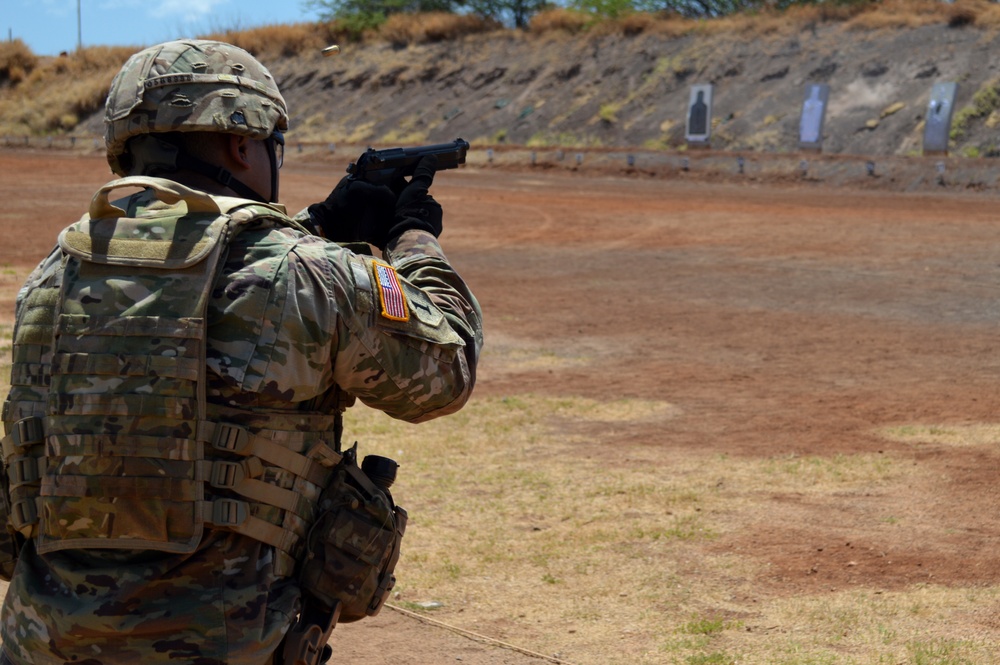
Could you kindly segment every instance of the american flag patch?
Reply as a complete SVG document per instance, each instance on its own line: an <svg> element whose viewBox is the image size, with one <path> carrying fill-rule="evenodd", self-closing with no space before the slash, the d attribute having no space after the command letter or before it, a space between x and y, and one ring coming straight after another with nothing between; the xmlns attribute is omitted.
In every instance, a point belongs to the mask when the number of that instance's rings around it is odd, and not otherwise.
<svg viewBox="0 0 1000 665"><path fill-rule="evenodd" d="M409 321L409 315L407 303L397 276L395 269L388 265L379 263L373 263L381 301L381 313L384 318L395 321Z"/></svg>

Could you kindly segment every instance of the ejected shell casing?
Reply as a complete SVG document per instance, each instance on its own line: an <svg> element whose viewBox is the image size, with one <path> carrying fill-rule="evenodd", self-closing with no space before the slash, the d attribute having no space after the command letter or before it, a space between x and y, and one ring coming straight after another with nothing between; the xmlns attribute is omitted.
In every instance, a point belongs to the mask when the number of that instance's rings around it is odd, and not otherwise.
<svg viewBox="0 0 1000 665"><path fill-rule="evenodd" d="M326 57L340 53L340 49L339 45L332 45L327 47L322 50L322 55Z"/></svg>

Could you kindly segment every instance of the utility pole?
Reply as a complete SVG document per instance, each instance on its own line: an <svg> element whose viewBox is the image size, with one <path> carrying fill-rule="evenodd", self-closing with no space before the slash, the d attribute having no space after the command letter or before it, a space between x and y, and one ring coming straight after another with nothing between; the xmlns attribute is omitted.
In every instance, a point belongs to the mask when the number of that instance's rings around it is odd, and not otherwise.
<svg viewBox="0 0 1000 665"><path fill-rule="evenodd" d="M78 52L82 50L82 23L81 0L77 0L77 8L78 30L78 46L77 50Z"/></svg>

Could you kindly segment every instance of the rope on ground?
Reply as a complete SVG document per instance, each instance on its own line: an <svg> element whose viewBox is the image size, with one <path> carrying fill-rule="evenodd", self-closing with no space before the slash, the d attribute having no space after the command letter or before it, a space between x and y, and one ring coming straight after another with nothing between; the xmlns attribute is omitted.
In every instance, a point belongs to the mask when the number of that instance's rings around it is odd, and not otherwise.
<svg viewBox="0 0 1000 665"><path fill-rule="evenodd" d="M437 626L472 639L487 643L560 665L573 665L568 662L554 657L539 653L480 634L457 627L419 614L389 603L384 605L397 612L431 625Z"/></svg>

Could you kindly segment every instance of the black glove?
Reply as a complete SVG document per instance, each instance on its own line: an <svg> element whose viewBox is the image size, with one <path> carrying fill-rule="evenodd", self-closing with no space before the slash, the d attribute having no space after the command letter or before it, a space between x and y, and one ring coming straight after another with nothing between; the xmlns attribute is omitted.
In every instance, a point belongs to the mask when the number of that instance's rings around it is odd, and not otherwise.
<svg viewBox="0 0 1000 665"><path fill-rule="evenodd" d="M397 195L390 187L383 185L375 185L362 180L353 180L348 176L344 176L325 201L311 205L308 209L313 222L320 228L327 239L337 242L371 242L370 238L378 238L384 235L386 229L394 224Z"/></svg>
<svg viewBox="0 0 1000 665"><path fill-rule="evenodd" d="M408 230L420 229L439 237L442 231L443 214L442 207L429 195L429 188L433 181L438 160L435 155L427 155L418 162L412 177L401 191L395 206L395 213L393 223L386 231L383 244L375 243L381 250L389 242Z"/></svg>

